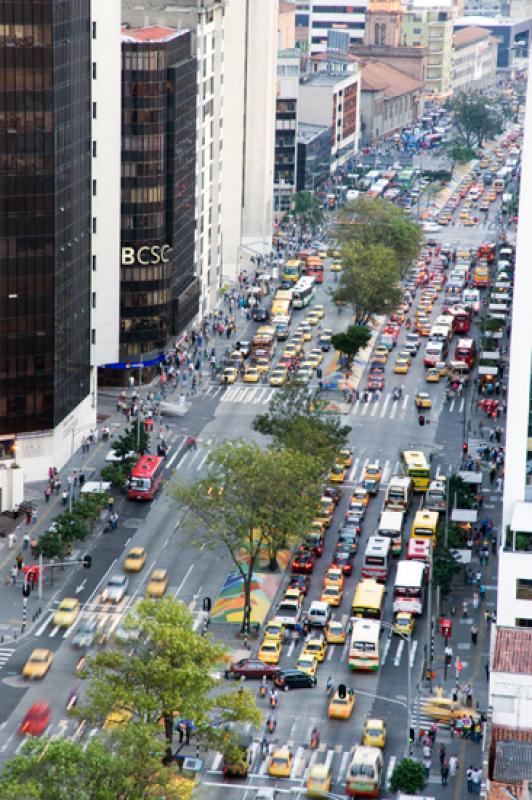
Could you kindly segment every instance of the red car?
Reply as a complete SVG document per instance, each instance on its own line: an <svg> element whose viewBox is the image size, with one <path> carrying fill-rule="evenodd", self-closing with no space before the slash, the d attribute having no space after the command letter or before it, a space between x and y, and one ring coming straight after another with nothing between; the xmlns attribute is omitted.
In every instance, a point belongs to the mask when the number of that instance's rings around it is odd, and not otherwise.
<svg viewBox="0 0 532 800"><path fill-rule="evenodd" d="M383 390L385 385L384 376L379 374L370 374L368 378L368 383L367 385L369 390Z"/></svg>
<svg viewBox="0 0 532 800"><path fill-rule="evenodd" d="M226 678L234 678L261 679L265 676L267 678L273 678L278 673L279 669L276 665L270 664L266 664L257 659L245 658L232 663L225 673Z"/></svg>
<svg viewBox="0 0 532 800"><path fill-rule="evenodd" d="M49 704L44 702L38 702L31 706L25 715L19 729L20 734L24 735L39 736L43 734L49 723L51 715L51 708Z"/></svg>
<svg viewBox="0 0 532 800"><path fill-rule="evenodd" d="M315 565L315 554L311 551L307 550L295 554L292 560L291 568L292 574L307 574L312 573Z"/></svg>

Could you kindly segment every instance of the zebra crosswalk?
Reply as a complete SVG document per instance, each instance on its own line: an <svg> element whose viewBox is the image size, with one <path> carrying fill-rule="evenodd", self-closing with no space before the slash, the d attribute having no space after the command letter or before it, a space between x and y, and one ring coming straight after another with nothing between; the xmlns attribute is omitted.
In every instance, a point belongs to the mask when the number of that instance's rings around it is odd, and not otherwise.
<svg viewBox="0 0 532 800"><path fill-rule="evenodd" d="M11 647L1 646L0 649L0 668L1 670L10 659L16 649L15 647Z"/></svg>
<svg viewBox="0 0 532 800"><path fill-rule="evenodd" d="M205 389L204 395L214 398L218 398L220 402L227 403L246 403L252 405L268 405L278 389L274 387L266 386L260 384L252 385L240 385L236 384L228 387L212 384Z"/></svg>

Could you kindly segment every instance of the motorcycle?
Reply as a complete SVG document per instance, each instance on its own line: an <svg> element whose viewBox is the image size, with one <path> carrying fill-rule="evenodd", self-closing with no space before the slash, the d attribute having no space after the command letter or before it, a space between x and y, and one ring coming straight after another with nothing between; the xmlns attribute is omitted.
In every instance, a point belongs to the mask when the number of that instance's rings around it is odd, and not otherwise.
<svg viewBox="0 0 532 800"><path fill-rule="evenodd" d="M78 702L79 694L79 687L74 687L70 692L66 707L67 711L71 710Z"/></svg>
<svg viewBox="0 0 532 800"><path fill-rule="evenodd" d="M314 750L318 748L319 747L320 739L319 731L315 728L311 733L310 744L311 749Z"/></svg>

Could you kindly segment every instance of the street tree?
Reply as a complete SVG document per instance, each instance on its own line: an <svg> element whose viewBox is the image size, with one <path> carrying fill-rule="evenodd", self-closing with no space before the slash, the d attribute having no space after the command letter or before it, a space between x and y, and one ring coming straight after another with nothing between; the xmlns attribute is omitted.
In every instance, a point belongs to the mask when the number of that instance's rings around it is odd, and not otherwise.
<svg viewBox="0 0 532 800"><path fill-rule="evenodd" d="M169 488L169 494L189 512L186 526L195 545L217 548L221 545L226 549L243 583L243 610L242 631L249 632L251 617L251 592L254 575L259 564L262 551L275 552L306 532L314 515L319 495L322 466L321 462L310 455L285 449L262 448L256 444L239 441L223 442L212 451L207 460L207 475L189 485L176 478Z"/></svg>
<svg viewBox="0 0 532 800"><path fill-rule="evenodd" d="M82 494L75 502L73 508L73 512L83 520L87 520L89 526L89 530L92 535L95 524L100 517L101 513L105 506L106 502L106 496L104 492L98 493Z"/></svg>
<svg viewBox="0 0 532 800"><path fill-rule="evenodd" d="M451 106L454 113L454 123L459 135L459 139L468 147L481 147L486 140L492 138L502 131L502 118L498 111L489 102L485 96L477 92L461 92L454 97Z"/></svg>
<svg viewBox="0 0 532 800"><path fill-rule="evenodd" d="M121 458L123 463L129 461L129 468L134 465L136 458L132 454L143 454L149 449L149 435L145 430L144 426L138 418L133 420L130 427L125 429L124 433L113 440L112 445L112 449L116 456Z"/></svg>
<svg viewBox="0 0 532 800"><path fill-rule="evenodd" d="M449 492L450 506L454 508L471 509L476 506L475 490L474 486L466 483L458 474L454 473L449 476L447 492Z"/></svg>
<svg viewBox="0 0 532 800"><path fill-rule="evenodd" d="M433 584L440 588L442 598L447 598L451 592L453 580L460 568L460 564L454 554L453 550L443 545L443 543L439 543L433 554Z"/></svg>
<svg viewBox="0 0 532 800"><path fill-rule="evenodd" d="M368 344L371 338L371 331L365 326L353 325L348 327L346 331L335 334L331 337L331 343L335 350L346 356L347 360L348 367L356 357L359 351L365 348Z"/></svg>
<svg viewBox="0 0 532 800"><path fill-rule="evenodd" d="M95 737L83 745L63 738L29 739L18 755L4 764L0 777L0 795L3 800L145 800L149 797L164 796L166 800L191 800L193 787L190 781L176 781L175 769L162 766L164 750L156 736L156 730L137 724L112 735L112 743Z"/></svg>
<svg viewBox="0 0 532 800"><path fill-rule="evenodd" d="M343 245L359 243L364 251L372 245L380 245L393 251L399 273L403 276L413 260L418 254L424 236L419 225L408 218L403 210L390 202L379 198L369 198L365 196L360 196L353 202L346 203L338 213L334 236L342 247L342 261L349 260L349 253L344 256Z"/></svg>
<svg viewBox="0 0 532 800"><path fill-rule="evenodd" d="M393 792L403 792L410 795L414 795L423 790L425 783L424 772L422 764L418 761L409 758L405 758L395 765L390 781L390 787Z"/></svg>
<svg viewBox="0 0 532 800"><path fill-rule="evenodd" d="M459 164L467 163L476 157L475 151L467 141L461 137L454 138L444 143L441 149L442 155L449 160L451 166L450 171L450 177L452 177L455 167Z"/></svg>
<svg viewBox="0 0 532 800"><path fill-rule="evenodd" d="M313 229L323 220L323 213L320 207L319 200L314 193L307 191L301 191L295 194L293 204L293 209L295 216L301 220L303 229L308 222Z"/></svg>
<svg viewBox="0 0 532 800"><path fill-rule="evenodd" d="M400 301L401 295L399 270L396 258L392 249L383 244L364 244L358 241L343 244L341 252L344 267L340 275L340 280L337 288L330 293L335 301L345 302L352 307L356 326L366 326L374 315L391 313Z"/></svg>
<svg viewBox="0 0 532 800"><path fill-rule="evenodd" d="M351 428L342 424L339 415L327 413L327 403L317 395L309 393L307 388L290 382L272 396L267 412L254 418L252 428L261 434L272 437L273 445L277 448L282 448L307 455L322 462L324 471L330 468L336 461L338 453L346 444Z"/></svg>
<svg viewBox="0 0 532 800"><path fill-rule="evenodd" d="M210 636L202 636L193 630L193 618L188 608L173 596L168 596L160 600L144 599L128 614L127 623L140 631L133 653L129 643L118 641L88 660L81 677L88 680L85 704L76 711L83 718L100 723L112 711L118 709L126 713L124 729L137 721L156 730L160 723L165 737L167 752L171 753L176 720L185 719L193 722L198 740L216 748L223 739L223 725L236 722L259 724L261 717L252 694L242 690L218 691L218 683L212 672L217 667L221 669L228 656L223 646L214 642Z"/></svg>

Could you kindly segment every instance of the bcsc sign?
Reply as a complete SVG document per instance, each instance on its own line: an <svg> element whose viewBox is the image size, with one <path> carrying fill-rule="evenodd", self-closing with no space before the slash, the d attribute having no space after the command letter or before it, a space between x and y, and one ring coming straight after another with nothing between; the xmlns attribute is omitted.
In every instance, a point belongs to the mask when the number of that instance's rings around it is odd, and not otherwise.
<svg viewBox="0 0 532 800"><path fill-rule="evenodd" d="M138 248L127 246L121 248L121 262L122 266L129 266L140 265L142 266L155 265L162 263L166 263L170 262L171 245L146 245Z"/></svg>

